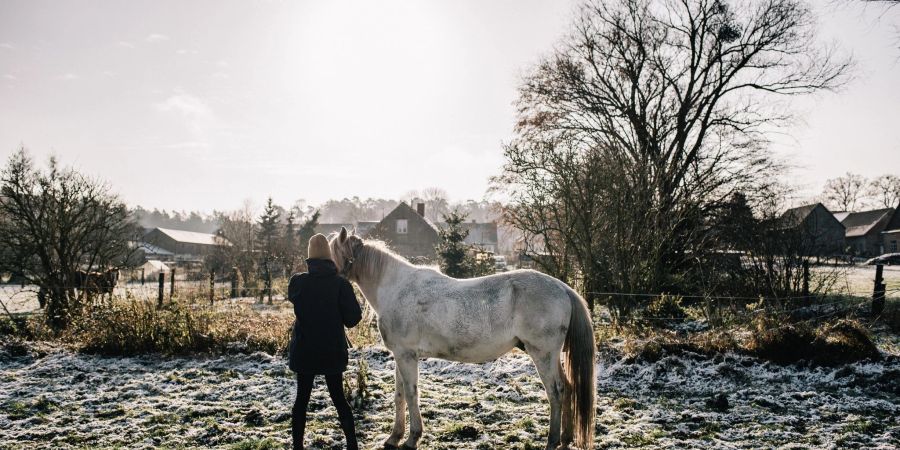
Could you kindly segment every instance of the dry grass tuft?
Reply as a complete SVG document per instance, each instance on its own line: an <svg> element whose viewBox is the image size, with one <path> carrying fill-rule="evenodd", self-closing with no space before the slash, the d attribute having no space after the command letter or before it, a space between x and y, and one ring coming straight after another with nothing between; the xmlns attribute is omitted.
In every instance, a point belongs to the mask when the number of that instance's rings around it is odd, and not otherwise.
<svg viewBox="0 0 900 450"><path fill-rule="evenodd" d="M198 352L248 352L261 351L272 354L282 353L286 350L293 319L290 315L269 313L255 310L249 305L239 303L213 306L201 301L181 301L160 306L153 302L130 299L117 299L107 304L93 307L69 332L71 339L81 351L106 355L134 355L147 353L184 354Z"/></svg>
<svg viewBox="0 0 900 450"><path fill-rule="evenodd" d="M806 361L816 365L837 365L866 360L877 360L881 358L881 354L873 342L867 329L855 320L842 319L832 322L827 322L815 327L806 323L786 324L774 324L767 321L759 321L744 350L749 354L781 364L787 364Z"/></svg>
<svg viewBox="0 0 900 450"><path fill-rule="evenodd" d="M882 355L872 340L869 331L857 321L844 319L820 324L816 326L803 322L787 324L770 319L761 319L750 329L733 328L728 330L719 329L694 333L681 333L669 330L653 328L636 328L621 331L618 338L623 341L622 350L627 361L657 361L668 355L694 354L709 357L730 352L752 356L779 364L791 364L805 361L811 364L831 366L866 360L879 360Z"/></svg>

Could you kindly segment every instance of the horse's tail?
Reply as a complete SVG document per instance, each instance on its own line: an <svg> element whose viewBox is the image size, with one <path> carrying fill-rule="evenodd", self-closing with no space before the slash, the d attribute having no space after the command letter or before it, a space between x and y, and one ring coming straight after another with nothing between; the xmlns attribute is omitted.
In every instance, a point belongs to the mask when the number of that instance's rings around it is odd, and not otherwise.
<svg viewBox="0 0 900 450"><path fill-rule="evenodd" d="M568 399L569 404L562 406L572 411L571 421L568 425L573 427L575 443L579 448L588 449L593 449L595 406L595 355L596 349L592 322L588 307L584 299L571 289L567 287L567 291L572 307L572 312L563 350L565 354L564 374L572 391Z"/></svg>

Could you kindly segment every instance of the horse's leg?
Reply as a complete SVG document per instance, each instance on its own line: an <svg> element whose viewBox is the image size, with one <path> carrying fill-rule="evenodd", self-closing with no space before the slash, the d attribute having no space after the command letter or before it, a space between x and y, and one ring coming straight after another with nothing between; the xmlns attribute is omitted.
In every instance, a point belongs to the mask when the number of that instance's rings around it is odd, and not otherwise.
<svg viewBox="0 0 900 450"><path fill-rule="evenodd" d="M406 449L416 449L423 431L423 425L418 403L418 360L415 354L400 354L396 362L402 376L405 398L409 412L410 420L410 434L401 448Z"/></svg>
<svg viewBox="0 0 900 450"><path fill-rule="evenodd" d="M397 448L405 432L406 404L403 381L401 373L399 368L399 364L395 364L395 393L394 397L395 409L395 417L392 431L384 445L385 449L390 449Z"/></svg>
<svg viewBox="0 0 900 450"><path fill-rule="evenodd" d="M561 364L558 364L558 373L563 387L561 415L561 444L560 449L568 449L574 440L574 431L575 426L574 419L573 388L572 383L568 380Z"/></svg>
<svg viewBox="0 0 900 450"><path fill-rule="evenodd" d="M563 392L563 382L560 375L560 351L543 351L532 346L526 343L526 350L532 359L536 367L545 389L550 405L550 428L548 437L547 450L555 450L560 443L561 423L561 407Z"/></svg>

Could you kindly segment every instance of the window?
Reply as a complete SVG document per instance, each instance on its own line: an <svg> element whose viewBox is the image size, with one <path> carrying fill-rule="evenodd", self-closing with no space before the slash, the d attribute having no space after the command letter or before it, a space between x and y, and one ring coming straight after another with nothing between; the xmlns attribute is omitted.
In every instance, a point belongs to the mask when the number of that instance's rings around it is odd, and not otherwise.
<svg viewBox="0 0 900 450"><path fill-rule="evenodd" d="M898 252L898 247L897 242L896 240L892 240L891 242L890 240L890 252Z"/></svg>
<svg viewBox="0 0 900 450"><path fill-rule="evenodd" d="M399 234L407 234L408 230L408 221L405 219L398 219L396 223L396 233Z"/></svg>

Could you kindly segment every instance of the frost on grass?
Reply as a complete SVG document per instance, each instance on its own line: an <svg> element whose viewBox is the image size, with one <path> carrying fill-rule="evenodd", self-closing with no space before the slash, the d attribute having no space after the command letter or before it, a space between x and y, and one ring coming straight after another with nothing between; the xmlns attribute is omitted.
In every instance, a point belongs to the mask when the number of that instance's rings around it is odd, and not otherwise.
<svg viewBox="0 0 900 450"><path fill-rule="evenodd" d="M52 351L43 356L0 354L0 448L91 448L100 447L287 448L295 382L283 359L262 353L201 358L107 358ZM708 358L688 355L664 357L654 362L627 362L624 358L608 357L599 365L597 448L897 448L900 442L900 363L897 359L832 368L770 365L748 357L730 355ZM547 427L547 405L541 384L527 355L515 352L491 363L476 366L429 359L421 363L420 396L426 431L420 449L543 449ZM374 448L390 430L393 414L393 361L385 349L374 348L352 353L351 367L359 357L368 361L371 399L357 411L358 431L365 448ZM318 381L310 408L307 442L309 448L330 449L342 447L343 439L322 380Z"/></svg>

